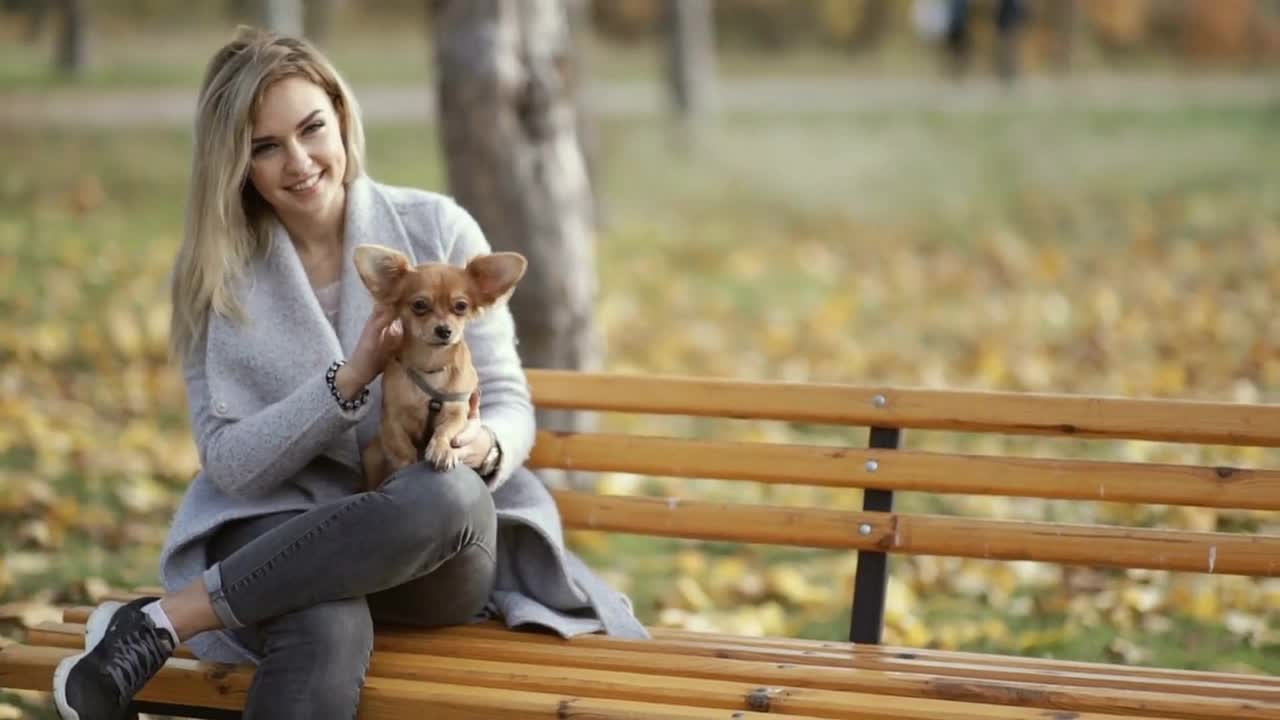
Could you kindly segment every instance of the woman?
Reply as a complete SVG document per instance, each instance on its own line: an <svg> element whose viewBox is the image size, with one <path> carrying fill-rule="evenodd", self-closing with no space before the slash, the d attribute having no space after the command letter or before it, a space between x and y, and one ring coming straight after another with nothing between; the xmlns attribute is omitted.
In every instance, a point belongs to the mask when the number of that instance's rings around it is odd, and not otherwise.
<svg viewBox="0 0 1280 720"><path fill-rule="evenodd" d="M172 345L183 362L193 429L203 467L184 496L161 556L164 597L100 606L89 620L86 653L64 660L55 674L55 701L63 718L115 718L181 642L205 660L258 663L246 708L246 718L352 718L356 710L378 620L436 627L500 615L508 625L538 624L568 636L599 631L630 637L645 637L626 597L610 589L565 548L554 503L534 475L522 467L534 439L533 413L508 310L499 307L468 326L467 338L481 382L477 417L453 440L465 463L440 474L421 464L399 472L375 492L360 492L360 451L377 430L381 372L403 334L388 308L376 308L354 271L352 251L363 242L392 246L420 262L443 261L459 265L491 249L473 219L455 203L434 193L379 185L363 174L363 133L355 100L329 62L303 41L246 30L213 56L200 91L185 236L173 277Z"/></svg>

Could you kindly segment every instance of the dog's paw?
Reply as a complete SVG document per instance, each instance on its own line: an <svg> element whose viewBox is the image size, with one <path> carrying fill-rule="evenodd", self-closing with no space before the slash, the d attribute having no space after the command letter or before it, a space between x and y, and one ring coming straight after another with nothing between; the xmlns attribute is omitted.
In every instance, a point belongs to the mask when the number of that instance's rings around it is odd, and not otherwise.
<svg viewBox="0 0 1280 720"><path fill-rule="evenodd" d="M447 471L452 469L458 464L459 454L448 442L438 441L434 438L428 443L424 453L425 459L438 471Z"/></svg>

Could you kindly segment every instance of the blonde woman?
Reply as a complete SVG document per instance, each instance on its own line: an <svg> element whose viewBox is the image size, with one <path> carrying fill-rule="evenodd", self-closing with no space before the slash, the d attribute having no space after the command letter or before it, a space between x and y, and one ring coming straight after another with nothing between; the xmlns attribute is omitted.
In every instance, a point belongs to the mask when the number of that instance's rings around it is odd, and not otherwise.
<svg viewBox="0 0 1280 720"><path fill-rule="evenodd" d="M534 439L533 413L508 310L499 307L468 327L467 337L481 381L479 412L455 440L465 463L441 474L421 464L397 473L375 492L360 492L360 451L377 430L381 370L398 347L401 331L388 308L375 307L352 266L353 248L366 242L395 247L416 260L459 264L491 249L472 217L442 195L379 184L363 174L363 132L356 102L332 65L304 41L245 30L213 56L200 89L185 236L173 273L172 346L183 363L194 434L203 469L189 485L160 557L164 597L101 605L89 619L85 653L64 660L55 674L55 702L64 720L121 718L135 695L182 642L204 660L258 664L244 714L248 718L354 718L378 620L434 627L497 617L509 626L537 624L569 637L589 631L644 638L627 597L611 590L564 546L554 502L524 463Z"/></svg>

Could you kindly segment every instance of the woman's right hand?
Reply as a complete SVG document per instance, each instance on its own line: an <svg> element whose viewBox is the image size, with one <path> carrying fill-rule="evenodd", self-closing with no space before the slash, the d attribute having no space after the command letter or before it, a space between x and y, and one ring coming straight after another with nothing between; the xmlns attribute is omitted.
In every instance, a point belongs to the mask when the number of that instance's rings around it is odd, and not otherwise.
<svg viewBox="0 0 1280 720"><path fill-rule="evenodd" d="M390 358L400 349L403 341L403 326L396 316L394 306L378 304L373 309L362 331L356 347L346 364L341 367L335 379L339 392L346 399L353 398L382 372Z"/></svg>

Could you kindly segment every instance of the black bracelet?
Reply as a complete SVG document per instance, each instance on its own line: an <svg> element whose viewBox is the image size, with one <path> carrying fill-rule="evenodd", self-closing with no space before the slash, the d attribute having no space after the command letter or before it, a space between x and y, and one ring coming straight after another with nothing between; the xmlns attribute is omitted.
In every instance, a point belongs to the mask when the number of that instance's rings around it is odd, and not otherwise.
<svg viewBox="0 0 1280 720"><path fill-rule="evenodd" d="M358 409L366 403L369 395L369 391L368 387L363 388L360 394L353 400L344 400L341 395L336 385L336 376L339 369L345 364L345 360L336 360L328 369L326 373L326 381L332 395L342 409L349 412Z"/></svg>

